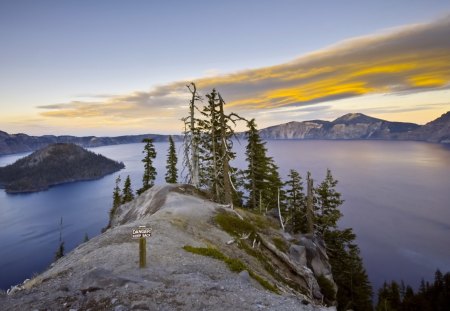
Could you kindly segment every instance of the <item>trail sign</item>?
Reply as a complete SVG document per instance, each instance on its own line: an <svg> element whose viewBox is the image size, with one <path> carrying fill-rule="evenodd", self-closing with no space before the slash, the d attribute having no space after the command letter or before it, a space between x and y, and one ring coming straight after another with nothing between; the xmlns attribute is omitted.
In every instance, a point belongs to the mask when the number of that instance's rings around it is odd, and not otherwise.
<svg viewBox="0 0 450 311"><path fill-rule="evenodd" d="M132 238L135 239L150 237L152 233L152 228L148 228L144 226L139 226L138 228L134 228L132 231Z"/></svg>

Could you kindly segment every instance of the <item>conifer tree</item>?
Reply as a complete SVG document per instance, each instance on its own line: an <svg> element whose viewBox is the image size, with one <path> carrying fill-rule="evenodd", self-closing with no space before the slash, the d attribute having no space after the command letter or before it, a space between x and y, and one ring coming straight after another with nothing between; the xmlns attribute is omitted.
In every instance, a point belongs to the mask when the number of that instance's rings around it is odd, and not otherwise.
<svg viewBox="0 0 450 311"><path fill-rule="evenodd" d="M317 229L320 234L325 235L327 231L337 228L337 221L342 217L342 213L340 212L339 207L344 202L341 198L341 194L335 190L338 181L334 179L329 169L327 169L326 177L323 181L315 190L315 198L317 203L316 218L315 216Z"/></svg>
<svg viewBox="0 0 450 311"><path fill-rule="evenodd" d="M153 165L153 161L156 157L156 152L153 144L153 140L151 138L147 138L142 141L147 144L145 144L143 152L146 155L142 161L144 164L143 185L142 188L137 191L138 194L140 194L151 188L154 184L155 179L157 174L156 170Z"/></svg>
<svg viewBox="0 0 450 311"><path fill-rule="evenodd" d="M165 179L167 183L177 183L178 172L177 167L177 163L178 159L177 158L175 146L172 136L169 136L169 148L168 152L166 170L166 174Z"/></svg>
<svg viewBox="0 0 450 311"><path fill-rule="evenodd" d="M131 180L129 175L128 175L125 181L124 186L122 193L122 204L132 201L134 199L134 195L131 186Z"/></svg>
<svg viewBox="0 0 450 311"><path fill-rule="evenodd" d="M64 246L64 241L62 237L63 222L63 218L61 216L59 231L59 245L57 250L55 254L55 261L56 261L64 256L65 249Z"/></svg>
<svg viewBox="0 0 450 311"><path fill-rule="evenodd" d="M264 210L273 208L277 208L278 202L278 192L280 189L280 200L284 210L284 192L282 183L278 173L278 168L271 157L267 156L267 150L265 145L266 143L261 140L254 118L247 123L248 129L246 133L248 142L246 148L246 158L248 166L244 173L245 177L244 188L248 191L247 207L254 209Z"/></svg>
<svg viewBox="0 0 450 311"><path fill-rule="evenodd" d="M315 189L316 212L315 219L317 232L322 235L326 245L327 252L332 269L333 277L338 287L337 298L338 306L338 310L372 310L372 289L366 271L365 271L358 246L354 242L356 237L351 228L343 229L339 229L336 224L342 215L338 208L343 202L341 195L336 190L337 181L333 177L330 170L327 170L327 174L324 181Z"/></svg>
<svg viewBox="0 0 450 311"><path fill-rule="evenodd" d="M120 205L122 201L122 196L120 186L121 178L119 174L115 181L115 185L113 193L113 205L110 211L110 218L112 217L117 209Z"/></svg>
<svg viewBox="0 0 450 311"><path fill-rule="evenodd" d="M239 192L236 186L236 177L237 169L230 166L230 161L235 158L235 154L232 150L233 143L231 139L234 135L234 131L230 124L243 119L237 115L233 113L227 115L224 111L225 102L217 91L214 88L211 93L206 95L208 99L208 104L201 110L202 118L198 122L198 129L200 133L199 154L199 168L200 185L209 192L213 201L232 205L240 201Z"/></svg>
<svg viewBox="0 0 450 311"><path fill-rule="evenodd" d="M108 225L104 228L102 228L102 232L104 232L111 227L111 222L116 212L118 207L123 203L123 198L121 192L120 186L121 178L119 174L115 181L115 186L113 192L113 203L111 208L109 212L109 220Z"/></svg>
<svg viewBox="0 0 450 311"><path fill-rule="evenodd" d="M291 169L288 176L288 179L285 185L287 187L286 192L287 205L291 220L291 231L295 233L302 232L306 232L307 225L306 224L306 205L305 196L303 192L303 184L302 179L299 173L295 170Z"/></svg>

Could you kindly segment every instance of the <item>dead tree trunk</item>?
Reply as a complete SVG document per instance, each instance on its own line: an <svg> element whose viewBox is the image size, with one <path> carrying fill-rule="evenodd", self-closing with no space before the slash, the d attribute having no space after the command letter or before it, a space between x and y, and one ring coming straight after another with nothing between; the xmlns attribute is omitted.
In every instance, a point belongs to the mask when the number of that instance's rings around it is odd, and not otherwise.
<svg viewBox="0 0 450 311"><path fill-rule="evenodd" d="M227 145L226 124L224 110L224 102L222 98L219 93L220 122L221 134L221 152L223 159L222 158L223 170L223 176L224 198L225 204L229 204L233 209L232 198L232 190L230 174L230 170L228 154Z"/></svg>
<svg viewBox="0 0 450 311"><path fill-rule="evenodd" d="M192 98L190 102L190 122L191 156L191 162L190 169L191 167L190 176L190 182L196 189L199 185L199 169L198 146L198 142L196 137L195 128L195 101L199 99L199 97L196 89L196 85L192 82L191 84L187 86L192 95Z"/></svg>

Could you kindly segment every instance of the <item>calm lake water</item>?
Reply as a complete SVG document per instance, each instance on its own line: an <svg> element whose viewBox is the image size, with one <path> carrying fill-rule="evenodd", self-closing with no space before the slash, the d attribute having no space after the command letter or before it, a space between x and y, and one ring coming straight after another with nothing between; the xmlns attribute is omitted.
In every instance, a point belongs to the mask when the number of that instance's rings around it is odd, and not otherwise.
<svg viewBox="0 0 450 311"><path fill-rule="evenodd" d="M345 200L342 210L344 214L340 226L354 228L368 274L375 290L386 280L403 280L416 288L421 278L431 279L435 270L450 271L450 148L441 145L415 142L363 141L304 141L282 140L267 142L269 153L280 167L280 175L285 178L290 168L297 169L304 177L309 169L316 183L323 179L328 167L339 181L338 188ZM125 163L126 169L95 181L71 183L54 187L47 191L31 194L9 195L0 189L0 288L5 289L45 269L52 261L59 242L59 221L63 218L63 237L67 252L81 243L86 232L90 238L98 234L108 221L108 212L112 203L112 191L116 176L120 174L123 181L129 173L135 190L140 186L143 168L141 163L143 144L132 144L92 148L93 151ZM168 143L156 143L157 157L155 163L158 172L157 183L164 182L165 162L168 147ZM25 154L0 157L0 166L10 164ZM244 146L236 143L235 149L239 155L243 155ZM234 164L239 167L245 165L242 156Z"/></svg>

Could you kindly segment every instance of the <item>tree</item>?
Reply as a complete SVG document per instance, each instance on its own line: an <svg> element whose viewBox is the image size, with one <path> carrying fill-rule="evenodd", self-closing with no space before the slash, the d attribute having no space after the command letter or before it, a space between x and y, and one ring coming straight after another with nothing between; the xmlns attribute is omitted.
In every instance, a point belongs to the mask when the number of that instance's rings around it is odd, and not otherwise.
<svg viewBox="0 0 450 311"><path fill-rule="evenodd" d="M248 193L247 206L249 208L255 209L259 208L261 213L262 205L262 192L266 191L268 187L268 163L271 159L266 156L267 148L266 150L265 143L261 140L254 118L247 123L248 129L246 133L248 143L246 147L246 159L248 166L244 172L246 179L244 186Z"/></svg>
<svg viewBox="0 0 450 311"><path fill-rule="evenodd" d="M248 166L244 173L245 178L244 187L248 192L247 207L254 209L265 210L278 207L278 201L280 201L280 211L285 209L284 201L285 197L283 188L283 184L278 173L278 168L271 157L267 156L267 150L264 143L261 139L254 119L247 122L248 131L246 133L247 138L246 155Z"/></svg>
<svg viewBox="0 0 450 311"><path fill-rule="evenodd" d="M372 310L372 289L360 255L360 251L358 247L354 242L356 236L350 228L344 229L339 229L337 225L338 220L343 216L338 207L344 202L341 198L341 194L337 192L335 188L338 182L333 177L329 168L325 178L314 191L315 193L315 217L316 232L323 236L332 269L333 277L338 287L337 298L338 306L338 310Z"/></svg>
<svg viewBox="0 0 450 311"><path fill-rule="evenodd" d="M168 152L166 170L166 174L165 179L167 183L177 183L178 171L176 165L177 167L177 158L174 141L173 142L172 136L169 136L169 148Z"/></svg>
<svg viewBox="0 0 450 311"><path fill-rule="evenodd" d="M142 140L145 144L143 152L146 155L142 161L144 164L143 185L142 188L137 191L138 194L141 194L152 187L157 174L156 170L153 165L153 161L156 157L156 152L153 144L153 140L150 138L146 138Z"/></svg>
<svg viewBox="0 0 450 311"><path fill-rule="evenodd" d="M111 208L109 212L109 220L108 225L104 228L102 228L102 232L104 232L111 227L111 223L114 216L118 208L123 202L123 197L121 193L120 185L121 179L120 175L119 174L115 181L115 186L113 192L113 203Z"/></svg>
<svg viewBox="0 0 450 311"><path fill-rule="evenodd" d="M119 174L115 181L115 186L113 192L113 205L110 211L110 217L111 219L117 209L121 204L122 200L122 196L120 188L120 186L121 178Z"/></svg>
<svg viewBox="0 0 450 311"><path fill-rule="evenodd" d="M122 204L124 204L133 200L134 199L134 195L131 186L131 180L129 175L128 175L125 181L124 186L122 193Z"/></svg>
<svg viewBox="0 0 450 311"><path fill-rule="evenodd" d="M356 237L350 228L340 230L335 230L329 231L325 238L325 242L329 259L332 269L333 278L338 287L337 296L338 310L372 310L372 289L366 271L365 271L358 246L353 242Z"/></svg>
<svg viewBox="0 0 450 311"><path fill-rule="evenodd" d="M64 256L65 249L64 246L64 242L62 238L63 220L62 216L60 220L59 233L59 245L57 250L55 254L55 261L56 261Z"/></svg>
<svg viewBox="0 0 450 311"><path fill-rule="evenodd" d="M232 207L234 203L240 202L240 191L235 187L237 170L230 166L230 161L235 158L235 154L232 150L233 143L231 139L234 135L234 131L230 123L235 124L237 120L245 120L233 113L227 115L224 111L225 101L214 88L211 93L206 95L208 103L201 111L202 119L198 119L197 129L200 133L199 150L199 174L200 184L210 195L212 200L219 203L228 204Z"/></svg>
<svg viewBox="0 0 450 311"><path fill-rule="evenodd" d="M200 131L196 124L200 121L195 116L195 110L199 111L196 105L196 101L202 101L202 97L198 94L195 83L192 83L186 86L192 95L189 105L189 116L182 118L184 125L184 139L183 144L184 148L183 169L187 168L186 182L197 188L200 186L199 157Z"/></svg>
<svg viewBox="0 0 450 311"><path fill-rule="evenodd" d="M305 196L303 192L303 184L302 179L299 173L295 170L291 169L288 175L288 180L285 182L287 203L289 213L291 220L291 231L295 233L302 232L306 232L307 225L306 222L306 200Z"/></svg>
<svg viewBox="0 0 450 311"><path fill-rule="evenodd" d="M317 206L316 215L316 223L317 229L320 234L325 235L329 230L337 228L337 221L342 217L342 213L340 212L339 207L344 202L341 198L341 194L335 190L338 181L334 179L329 169L327 169L327 173L325 178L319 186L315 189Z"/></svg>

